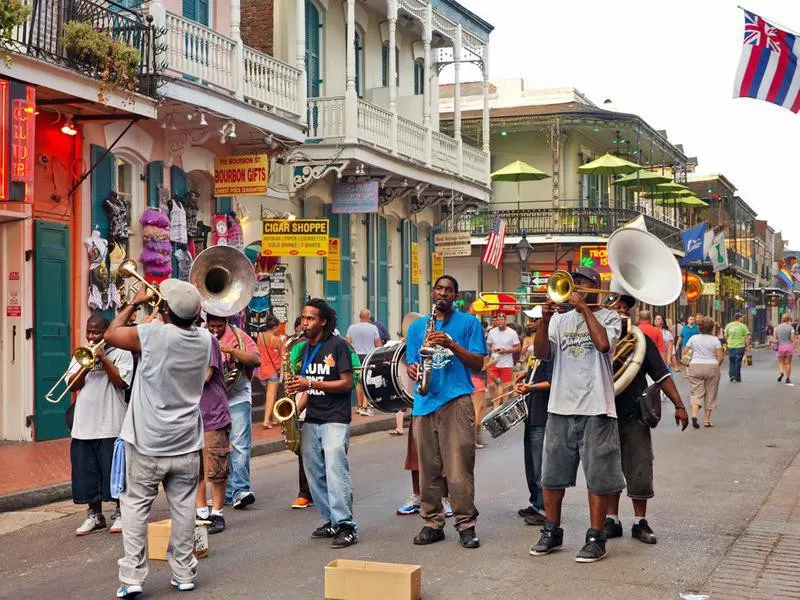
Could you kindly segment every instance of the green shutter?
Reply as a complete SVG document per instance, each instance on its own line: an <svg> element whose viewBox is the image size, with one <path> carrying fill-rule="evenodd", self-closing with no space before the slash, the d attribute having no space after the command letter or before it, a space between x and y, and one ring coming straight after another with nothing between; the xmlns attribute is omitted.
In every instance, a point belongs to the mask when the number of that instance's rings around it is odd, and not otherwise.
<svg viewBox="0 0 800 600"><path fill-rule="evenodd" d="M320 28L321 24L319 11L314 3L306 0L305 6L306 14L305 30L306 36L306 54L305 58L307 75L307 96L312 99L320 96Z"/></svg>
<svg viewBox="0 0 800 600"><path fill-rule="evenodd" d="M182 169L176 166L171 166L170 171L170 179L171 197L176 197L183 198L188 190L188 184L186 174Z"/></svg>
<svg viewBox="0 0 800 600"><path fill-rule="evenodd" d="M367 215L367 277L368 299L368 308L373 316L377 319L376 284L375 270L377 254L376 247L377 242L376 235L376 229L377 215Z"/></svg>
<svg viewBox="0 0 800 600"><path fill-rule="evenodd" d="M389 83L389 56L388 45L384 44L382 48L382 87L388 87Z"/></svg>
<svg viewBox="0 0 800 600"><path fill-rule="evenodd" d="M106 148L92 144L90 149L91 163L93 167L91 175L91 226L98 228L102 237L107 238L109 233L109 222L103 204L115 187L115 161L114 156L111 152L106 153Z"/></svg>
<svg viewBox="0 0 800 600"><path fill-rule="evenodd" d="M159 198L158 189L160 185L163 185L163 161L154 161L147 164L146 170L147 186L148 193L147 196L147 203L148 207L155 208L159 207Z"/></svg>
<svg viewBox="0 0 800 600"><path fill-rule="evenodd" d="M232 211L232 197L220 197L216 199L216 210L217 214L226 214Z"/></svg>
<svg viewBox="0 0 800 600"><path fill-rule="evenodd" d="M330 205L325 205L324 216L330 220L330 237L340 239L340 281L327 281L327 259L324 260L323 269L325 278L324 291L325 300L337 311L337 325L340 332L343 336L351 322L352 307L351 266L350 223L350 216L346 214L340 215L332 214Z"/></svg>
<svg viewBox="0 0 800 600"><path fill-rule="evenodd" d="M206 26L209 25L209 0L182 0L182 13L185 18L199 23Z"/></svg>
<svg viewBox="0 0 800 600"><path fill-rule="evenodd" d="M402 273L401 277L402 299L402 311L404 315L411 311L411 261L410 228L411 223L408 219L404 219L401 224L401 255Z"/></svg>
<svg viewBox="0 0 800 600"><path fill-rule="evenodd" d="M387 220L384 216L377 216L378 230L377 242L378 244L378 258L377 305L377 319L388 327L388 296L389 286L388 282L389 278L388 273L388 243Z"/></svg>

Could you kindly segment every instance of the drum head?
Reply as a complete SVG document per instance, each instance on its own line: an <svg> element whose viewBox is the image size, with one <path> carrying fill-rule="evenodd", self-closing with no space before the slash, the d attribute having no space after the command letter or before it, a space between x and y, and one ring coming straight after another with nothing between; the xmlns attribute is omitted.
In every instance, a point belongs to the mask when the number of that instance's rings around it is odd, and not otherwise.
<svg viewBox="0 0 800 600"><path fill-rule="evenodd" d="M407 371L408 364L405 355L405 344L402 348L396 355L397 360L394 371L396 389L405 396L409 402L413 403L414 391L416 381L410 378Z"/></svg>

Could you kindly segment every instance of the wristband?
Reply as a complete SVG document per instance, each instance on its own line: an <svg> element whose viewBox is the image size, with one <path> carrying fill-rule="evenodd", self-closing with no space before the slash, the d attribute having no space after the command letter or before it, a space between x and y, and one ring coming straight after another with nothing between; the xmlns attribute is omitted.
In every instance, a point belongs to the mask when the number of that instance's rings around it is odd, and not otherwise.
<svg viewBox="0 0 800 600"><path fill-rule="evenodd" d="M307 380L308 384L308 389L309 391L312 390L312 380L308 379L310 380Z"/></svg>

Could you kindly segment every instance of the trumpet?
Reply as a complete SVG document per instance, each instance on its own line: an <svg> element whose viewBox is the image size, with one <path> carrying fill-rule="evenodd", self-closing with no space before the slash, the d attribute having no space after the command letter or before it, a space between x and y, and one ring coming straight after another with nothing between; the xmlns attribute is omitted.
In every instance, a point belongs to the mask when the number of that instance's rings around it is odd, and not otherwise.
<svg viewBox="0 0 800 600"><path fill-rule="evenodd" d="M87 346L79 346L74 351L72 357L78 364L80 368L74 375L72 380L67 382L65 389L57 398L53 399L53 395L61 382L67 379L69 372L69 366L59 379L45 395L47 401L54 404L58 404L65 395L72 390L73 382L78 380L83 374L92 368L96 360L97 351L105 347L105 341L101 341L96 344Z"/></svg>
<svg viewBox="0 0 800 600"><path fill-rule="evenodd" d="M551 301L558 305L567 305L570 295L574 292L589 294L600 294L605 290L584 286L577 286L569 271L557 270L548 279L546 292L493 292L493 294L512 296L516 299L524 297L528 298L538 296L544 296L549 300L538 302L518 301L519 306L528 307L544 305ZM601 302L588 304L588 306L599 306L612 309L620 299L620 295L608 291ZM485 299L486 292L482 292L477 297L489 307L501 305L505 303Z"/></svg>
<svg viewBox="0 0 800 600"><path fill-rule="evenodd" d="M157 286L146 281L143 276L138 273L136 269L136 262L132 259L127 259L118 266L117 274L124 279L133 278L139 282L130 287L136 294L140 285L144 285L149 292L147 302L152 308L157 308L163 302L163 298Z"/></svg>

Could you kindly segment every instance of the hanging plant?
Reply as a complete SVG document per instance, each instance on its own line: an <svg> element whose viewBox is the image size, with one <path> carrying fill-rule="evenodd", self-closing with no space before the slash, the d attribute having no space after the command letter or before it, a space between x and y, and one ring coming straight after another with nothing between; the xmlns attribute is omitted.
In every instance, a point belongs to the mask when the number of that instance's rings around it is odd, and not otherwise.
<svg viewBox="0 0 800 600"><path fill-rule="evenodd" d="M138 49L121 40L115 39L106 33L96 30L89 22L70 21L65 24L62 42L69 58L78 66L96 73L100 81L99 101L105 104L108 93L115 91L121 92L126 102L134 103L134 95L138 81L138 71L140 56Z"/></svg>
<svg viewBox="0 0 800 600"><path fill-rule="evenodd" d="M0 5L0 46L8 48L13 47L14 43L13 37L15 29L24 24L30 15L31 11L30 6L26 5L23 0L4 0ZM10 55L5 54L4 59L6 63L10 63Z"/></svg>

